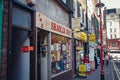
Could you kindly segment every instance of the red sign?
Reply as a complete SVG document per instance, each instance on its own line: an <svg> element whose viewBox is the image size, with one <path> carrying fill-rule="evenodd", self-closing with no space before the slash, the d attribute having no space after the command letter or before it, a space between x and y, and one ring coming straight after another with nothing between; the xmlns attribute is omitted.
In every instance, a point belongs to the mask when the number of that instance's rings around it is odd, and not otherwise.
<svg viewBox="0 0 120 80"><path fill-rule="evenodd" d="M28 52L28 46L23 46L22 48L22 52Z"/></svg>
<svg viewBox="0 0 120 80"><path fill-rule="evenodd" d="M32 46L23 46L22 48L22 52L24 52L33 51L34 49L34 47Z"/></svg>

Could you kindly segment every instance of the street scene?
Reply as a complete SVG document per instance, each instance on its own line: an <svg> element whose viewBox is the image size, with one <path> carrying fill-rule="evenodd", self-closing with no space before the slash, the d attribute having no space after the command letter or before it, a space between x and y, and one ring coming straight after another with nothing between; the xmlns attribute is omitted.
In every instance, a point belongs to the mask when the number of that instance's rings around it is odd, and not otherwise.
<svg viewBox="0 0 120 80"><path fill-rule="evenodd" d="M120 80L120 9L119 0L0 0L0 80Z"/></svg>

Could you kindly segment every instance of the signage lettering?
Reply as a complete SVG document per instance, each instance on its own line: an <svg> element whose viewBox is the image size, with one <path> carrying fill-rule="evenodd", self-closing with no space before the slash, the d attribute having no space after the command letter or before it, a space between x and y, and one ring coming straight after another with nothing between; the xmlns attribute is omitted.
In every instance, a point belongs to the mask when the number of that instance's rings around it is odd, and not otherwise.
<svg viewBox="0 0 120 80"><path fill-rule="evenodd" d="M52 32L54 32L58 34L64 35L65 36L72 37L71 34L71 29L63 26L63 25L60 24L52 20L41 14L37 12L36 17L37 21L36 19L36 26L43 29L48 30Z"/></svg>

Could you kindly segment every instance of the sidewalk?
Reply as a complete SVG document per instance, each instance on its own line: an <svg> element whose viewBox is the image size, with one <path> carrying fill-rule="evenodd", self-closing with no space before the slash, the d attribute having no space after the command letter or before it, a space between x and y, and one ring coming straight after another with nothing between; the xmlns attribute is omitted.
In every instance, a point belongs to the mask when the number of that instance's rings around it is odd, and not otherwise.
<svg viewBox="0 0 120 80"><path fill-rule="evenodd" d="M88 77L84 79L76 77L74 80L100 80L101 66L99 64L98 69L97 69L94 71L90 73L92 74L88 75L86 76ZM114 78L113 74L114 76L113 72L113 68L112 63L110 60L108 65L107 67L105 63L104 68L104 72L105 80L115 80L112 78Z"/></svg>

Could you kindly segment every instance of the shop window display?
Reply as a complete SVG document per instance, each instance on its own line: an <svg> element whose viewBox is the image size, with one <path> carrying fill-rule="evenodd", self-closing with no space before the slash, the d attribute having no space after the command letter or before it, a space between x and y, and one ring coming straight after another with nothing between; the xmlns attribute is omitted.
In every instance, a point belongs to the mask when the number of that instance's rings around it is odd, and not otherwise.
<svg viewBox="0 0 120 80"><path fill-rule="evenodd" d="M52 34L51 43L51 66L52 70L51 68L52 75L54 75L62 72L67 70L71 69L71 64L72 64L71 60L70 47L71 43L70 39L56 34Z"/></svg>

